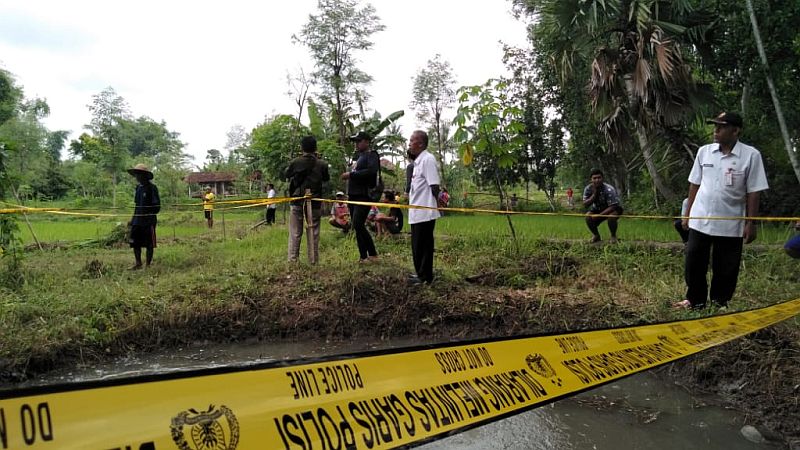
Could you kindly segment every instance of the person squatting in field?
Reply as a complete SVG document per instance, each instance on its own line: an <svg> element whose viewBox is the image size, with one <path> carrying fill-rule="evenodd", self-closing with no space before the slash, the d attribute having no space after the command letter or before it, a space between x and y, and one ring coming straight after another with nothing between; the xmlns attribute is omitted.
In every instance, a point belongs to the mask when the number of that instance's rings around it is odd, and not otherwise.
<svg viewBox="0 0 800 450"><path fill-rule="evenodd" d="M586 223L593 236L590 241L593 243L601 241L599 230L599 225L604 221L608 220L608 226L610 233L610 237L609 242L613 243L617 242L617 238L616 234L618 226L618 218L623 212L622 204L615 188L609 184L605 183L603 173L600 169L593 169L590 174L591 183L585 187L583 194L583 206L589 208L586 218Z"/></svg>

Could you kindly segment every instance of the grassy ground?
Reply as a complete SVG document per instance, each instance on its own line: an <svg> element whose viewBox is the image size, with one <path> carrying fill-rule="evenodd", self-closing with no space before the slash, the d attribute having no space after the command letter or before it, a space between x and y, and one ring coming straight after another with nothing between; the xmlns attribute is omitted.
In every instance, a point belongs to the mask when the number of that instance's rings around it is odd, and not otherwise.
<svg viewBox="0 0 800 450"><path fill-rule="evenodd" d="M213 229L208 231L200 214L162 214L154 265L148 271L127 271L133 260L130 249L62 245L27 252L24 262L25 283L0 289L0 378L15 379L59 365L83 363L119 354L165 348L202 339L225 341L249 338L339 338L368 335L382 337L414 336L434 340L587 329L679 319L714 314L713 310L677 313L668 307L684 293L682 248L669 222L626 219L620 223L619 245L590 245L582 218L546 217L513 217L518 241L511 240L506 218L482 215L450 215L437 222L436 281L431 287L406 287L405 278L412 268L408 236L376 241L382 261L367 265L357 264L358 254L352 235L346 236L323 224L320 265L286 263L287 231L278 212L278 226L250 229L261 217L261 209L226 212L224 234L220 212ZM769 392L741 391L743 408L757 414L764 403L772 402L764 420L782 433L800 429L800 415L790 413L800 401L800 392L793 387L800 374L800 323L797 318L764 334L737 341L684 364L686 378L717 386L752 370L752 376L769 378ZM757 245L746 247L733 311L761 306L798 297L798 265L783 253L780 245L790 233L783 226L764 226ZM30 222L39 240L74 242L97 238L113 228L115 219L61 218L57 221L33 215ZM770 371L764 372L760 365L769 363Z"/></svg>
<svg viewBox="0 0 800 450"><path fill-rule="evenodd" d="M20 236L25 244L34 243L34 236L42 242L72 242L98 238L110 232L116 224L125 223L129 220L129 215L120 214L113 217L60 216L36 214L28 216L30 227L20 218ZM514 215L511 220L519 237L525 239L583 239L589 236L582 217L562 216ZM482 214L451 213L436 226L442 234L463 234L467 229L469 234L479 237L486 234L511 236L505 217ZM618 236L624 240L666 242L674 242L679 239L670 220L630 218L623 217L620 222ZM165 238L184 238L196 236L203 232L203 221L201 212L165 209L159 216L159 235ZM263 208L248 208L215 212L215 224L221 239L224 225L226 233L254 224L263 218ZM790 224L786 223L760 224L758 244L777 244L785 242L792 233ZM601 225L601 235L606 239L609 233L606 225ZM283 223L283 216L278 212L278 222ZM578 212L566 210L566 214L574 214ZM483 205L491 208L495 205Z"/></svg>

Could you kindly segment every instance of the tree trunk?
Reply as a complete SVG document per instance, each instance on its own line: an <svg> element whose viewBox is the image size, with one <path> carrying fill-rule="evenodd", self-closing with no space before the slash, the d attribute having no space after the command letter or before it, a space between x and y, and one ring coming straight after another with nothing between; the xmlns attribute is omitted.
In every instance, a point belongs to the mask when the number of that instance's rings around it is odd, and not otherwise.
<svg viewBox="0 0 800 450"><path fill-rule="evenodd" d="M800 182L800 161L795 150L793 149L776 90L771 76L765 52L760 34L754 9L752 4L752 0L746 0L746 3L750 18L758 51L764 70L775 111L786 150L798 182Z"/></svg>
<svg viewBox="0 0 800 450"><path fill-rule="evenodd" d="M117 185L117 176L116 172L112 174L112 207L116 209L116 197L117 191L116 193Z"/></svg>
<svg viewBox="0 0 800 450"><path fill-rule="evenodd" d="M746 111L749 102L750 86L750 78L748 77L745 82L742 88L741 102L741 113L743 117L747 115Z"/></svg>
<svg viewBox="0 0 800 450"><path fill-rule="evenodd" d="M659 173L654 161L648 137L641 123L635 120L635 131L644 159L645 164L654 186L658 193L667 200L670 201L674 199L675 195L667 185ZM627 76L625 82L628 99L629 103L633 103L635 97L634 92L633 81Z"/></svg>
<svg viewBox="0 0 800 450"><path fill-rule="evenodd" d="M443 141L441 133L441 119L440 114L437 113L435 117L435 123L437 139L437 151L441 173L441 178L442 185L444 185L445 177L445 158L443 150Z"/></svg>
<svg viewBox="0 0 800 450"><path fill-rule="evenodd" d="M341 97L341 90L340 86L335 86L336 98L336 105L337 125L339 129L339 142L342 148L346 149L348 144L347 135L344 125L343 109Z"/></svg>

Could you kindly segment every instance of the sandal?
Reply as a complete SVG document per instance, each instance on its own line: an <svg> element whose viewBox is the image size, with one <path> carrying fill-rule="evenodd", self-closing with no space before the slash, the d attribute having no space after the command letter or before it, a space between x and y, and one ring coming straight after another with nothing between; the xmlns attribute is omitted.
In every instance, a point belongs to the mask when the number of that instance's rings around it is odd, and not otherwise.
<svg viewBox="0 0 800 450"><path fill-rule="evenodd" d="M683 300L672 304L672 308L675 309L691 309L694 307L688 299Z"/></svg>
<svg viewBox="0 0 800 450"><path fill-rule="evenodd" d="M672 309L682 309L693 310L705 308L705 303L699 304L693 304L687 299L682 300L682 301L672 304Z"/></svg>

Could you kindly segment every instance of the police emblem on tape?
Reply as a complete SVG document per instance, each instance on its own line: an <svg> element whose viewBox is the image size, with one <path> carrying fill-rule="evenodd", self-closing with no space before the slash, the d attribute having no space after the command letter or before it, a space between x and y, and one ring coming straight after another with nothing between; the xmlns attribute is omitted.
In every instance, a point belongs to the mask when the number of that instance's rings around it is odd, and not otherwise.
<svg viewBox="0 0 800 450"><path fill-rule="evenodd" d="M216 409L214 405L210 405L208 410L199 412L193 409L181 412L172 419L170 428L173 440L180 450L235 450L239 440L239 427L237 419L231 410L223 405Z"/></svg>
<svg viewBox="0 0 800 450"><path fill-rule="evenodd" d="M528 367L535 373L541 377L546 379L550 379L551 383L561 387L562 383L562 379L556 376L557 374L551 365L543 355L537 353L532 355L530 354L526 356L525 361Z"/></svg>

